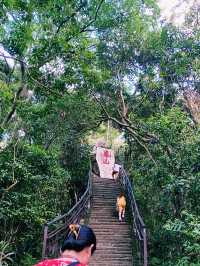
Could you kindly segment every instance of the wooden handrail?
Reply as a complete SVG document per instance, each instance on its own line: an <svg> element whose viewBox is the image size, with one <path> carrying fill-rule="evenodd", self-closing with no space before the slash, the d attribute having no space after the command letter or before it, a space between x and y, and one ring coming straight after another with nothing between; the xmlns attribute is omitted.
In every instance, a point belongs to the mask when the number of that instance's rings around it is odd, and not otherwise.
<svg viewBox="0 0 200 266"><path fill-rule="evenodd" d="M59 216L52 220L48 222L44 225L43 247L42 256L43 258L52 257L56 257L59 255L60 249L61 244L67 235L69 226L72 223L79 223L84 214L90 206L90 202L92 194L92 190L91 171L90 171L86 190L82 196L79 200L66 214ZM120 173L120 181L123 188L126 194L129 204L131 212L132 223L135 234L134 238L136 239L139 247L140 259L140 265L147 266L148 264L147 243L146 228L142 218L139 212L137 204L135 198L130 180L123 168L121 168Z"/></svg>
<svg viewBox="0 0 200 266"><path fill-rule="evenodd" d="M44 226L43 243L42 258L52 257L55 256L55 257L59 255L60 250L60 246L63 241L67 235L69 231L68 230L70 224L75 223L79 223L81 219L85 213L90 207L90 201L92 194L91 172L91 170L89 173L88 182L86 190L82 196L79 200L66 214L59 216L52 220L46 223Z"/></svg>
<svg viewBox="0 0 200 266"><path fill-rule="evenodd" d="M120 178L120 182L125 192L128 199L129 205L131 210L132 222L133 228L136 233L136 239L138 243L139 248L141 265L146 266L148 265L147 240L146 229L146 227L140 214L138 208L135 198L130 180L125 171L123 167L120 170L119 176Z"/></svg>

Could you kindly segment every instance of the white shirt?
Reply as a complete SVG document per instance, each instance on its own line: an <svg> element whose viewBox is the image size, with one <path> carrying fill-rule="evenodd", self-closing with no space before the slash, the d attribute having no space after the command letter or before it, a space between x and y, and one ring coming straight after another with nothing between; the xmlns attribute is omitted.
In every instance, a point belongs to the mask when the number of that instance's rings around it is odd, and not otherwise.
<svg viewBox="0 0 200 266"><path fill-rule="evenodd" d="M119 172L119 171L121 167L122 166L118 164L114 164L114 166L113 170L117 172Z"/></svg>

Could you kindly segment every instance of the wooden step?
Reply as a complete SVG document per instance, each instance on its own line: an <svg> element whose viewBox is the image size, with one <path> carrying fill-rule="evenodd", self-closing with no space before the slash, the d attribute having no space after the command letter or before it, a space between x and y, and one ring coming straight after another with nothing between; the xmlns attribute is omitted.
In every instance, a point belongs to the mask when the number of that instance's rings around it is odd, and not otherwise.
<svg viewBox="0 0 200 266"><path fill-rule="evenodd" d="M131 226L127 223L126 219L122 222L118 222L118 214L116 210L116 200L121 190L119 183L113 180L109 179L103 179L95 177L93 180L93 193L91 205L92 206L90 215L89 224L93 229L96 235L97 239L97 249L89 264L91 266L133 266L132 251L132 235Z"/></svg>

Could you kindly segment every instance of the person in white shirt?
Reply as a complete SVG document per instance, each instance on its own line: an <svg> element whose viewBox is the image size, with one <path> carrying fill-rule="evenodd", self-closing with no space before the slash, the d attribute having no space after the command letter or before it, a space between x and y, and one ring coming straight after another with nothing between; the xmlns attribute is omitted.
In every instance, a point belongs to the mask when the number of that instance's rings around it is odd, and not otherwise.
<svg viewBox="0 0 200 266"><path fill-rule="evenodd" d="M113 168L113 172L112 175L114 180L116 180L118 178L120 169L121 167L121 165L115 163Z"/></svg>

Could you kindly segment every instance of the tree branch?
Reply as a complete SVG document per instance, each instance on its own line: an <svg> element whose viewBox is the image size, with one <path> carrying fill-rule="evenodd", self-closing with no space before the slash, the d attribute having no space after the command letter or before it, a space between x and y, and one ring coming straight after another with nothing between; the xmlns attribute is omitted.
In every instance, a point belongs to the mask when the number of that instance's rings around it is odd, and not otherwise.
<svg viewBox="0 0 200 266"><path fill-rule="evenodd" d="M45 88L46 89L57 96L62 97L63 97L63 94L60 93L53 90L45 85L39 81L37 79L33 78L28 69L27 68L27 73L30 78L31 79L41 87Z"/></svg>
<svg viewBox="0 0 200 266"><path fill-rule="evenodd" d="M12 184L3 190L6 192L7 192L13 188L18 182L19 181L15 179L15 170L16 154L16 147L18 143L19 139L18 138L15 144L14 143L13 152L13 158L12 173Z"/></svg>
<svg viewBox="0 0 200 266"><path fill-rule="evenodd" d="M10 111L6 117L5 118L2 124L3 126L7 124L8 124L12 117L15 111L17 106L17 102L23 89L24 89L25 83L25 66L23 61L20 61L21 77L21 82L20 86L17 91L14 97L12 106Z"/></svg>
<svg viewBox="0 0 200 266"><path fill-rule="evenodd" d="M144 132L144 129L143 131L144 137L137 133L136 132L140 130L138 127L134 126L132 122L128 119L128 114L127 116L128 111L128 107L126 106L122 90L120 87L119 94L120 100L122 112L121 112L118 110L117 110L119 115L124 123L127 124L127 127L130 128L135 131L135 133L137 135L145 142L150 142L148 141L155 140L153 141L158 142L158 137L153 134L147 133L149 132Z"/></svg>
<svg viewBox="0 0 200 266"><path fill-rule="evenodd" d="M105 0L101 0L98 5L96 9L95 15L94 18L85 25L75 34L66 38L65 42L69 42L70 41L78 35L82 33L87 31L91 31L91 30L87 28L92 25L96 20L100 9L102 5ZM47 58L42 60L42 65L37 66L40 67L43 65L44 65L51 60L55 59L53 55L52 58ZM58 27L56 34L59 33L59 32L61 28L70 18L69 16L67 19L62 22L61 23ZM75 54L75 51L69 51L67 53ZM66 54L66 51L58 54L61 55ZM72 17L75 15L73 12ZM45 48L51 48L46 46ZM79 11L75 11L76 13ZM57 54L56 54L57 56L59 55ZM48 43L49 45L49 42Z"/></svg>
<svg viewBox="0 0 200 266"><path fill-rule="evenodd" d="M119 93L119 98L121 106L122 112L122 116L124 119L127 118L128 108L125 103L124 97L123 94L122 89L120 86Z"/></svg>
<svg viewBox="0 0 200 266"><path fill-rule="evenodd" d="M80 33L84 32L84 31L96 21L98 14L99 11L102 5L105 0L100 0L100 1L97 7L95 14L94 19L93 19L80 30Z"/></svg>
<svg viewBox="0 0 200 266"><path fill-rule="evenodd" d="M26 62L25 62L21 59L8 55L10 56L8 56L1 52L0 53L0 58L1 56L4 57L4 61L6 59L11 59L15 61L17 61L25 66L26 64L27 66Z"/></svg>
<svg viewBox="0 0 200 266"><path fill-rule="evenodd" d="M56 34L58 34L64 24L65 24L73 18L74 18L77 13L85 6L85 3L83 3L70 15L72 16L67 16L59 25L57 29Z"/></svg>
<svg viewBox="0 0 200 266"><path fill-rule="evenodd" d="M115 118L109 115L109 114L105 107L97 97L93 94L94 97L98 104L99 104L106 115L109 121L110 120L111 120L119 125L124 128L126 128L133 138L137 141L139 145L143 147L147 153L149 157L153 162L156 166L157 164L150 152L148 148L145 144L145 143L142 143L142 141L144 142L144 140L142 136L137 132L136 132L126 123L122 122ZM138 139L141 138L141 140Z"/></svg>

